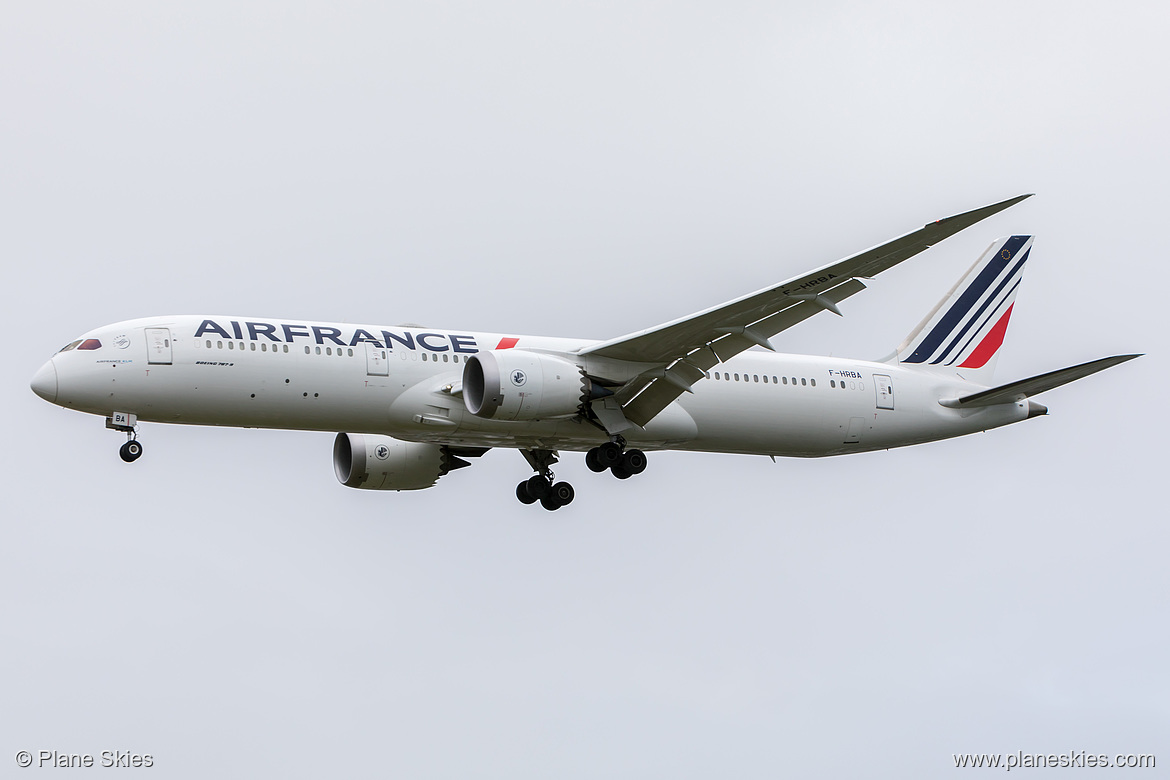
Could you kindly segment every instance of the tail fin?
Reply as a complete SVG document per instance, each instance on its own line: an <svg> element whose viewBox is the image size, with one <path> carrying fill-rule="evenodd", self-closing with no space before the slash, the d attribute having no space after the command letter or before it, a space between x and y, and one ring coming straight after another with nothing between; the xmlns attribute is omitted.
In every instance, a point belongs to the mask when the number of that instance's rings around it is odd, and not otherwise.
<svg viewBox="0 0 1170 780"><path fill-rule="evenodd" d="M952 369L970 379L989 384L1004 339L1024 267L1032 248L1033 236L1011 236L995 241L964 276L915 329L896 351L898 362Z"/></svg>

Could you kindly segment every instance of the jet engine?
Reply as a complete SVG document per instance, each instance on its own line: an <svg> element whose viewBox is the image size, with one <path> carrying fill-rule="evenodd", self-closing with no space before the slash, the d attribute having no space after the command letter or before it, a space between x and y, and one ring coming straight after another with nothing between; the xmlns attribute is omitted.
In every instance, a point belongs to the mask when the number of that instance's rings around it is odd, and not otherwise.
<svg viewBox="0 0 1170 780"><path fill-rule="evenodd" d="M452 455L445 446L429 443L408 442L382 435L339 433L334 440L333 461L337 480L347 487L376 490L414 490L430 487L442 476L454 469L469 465L466 461Z"/></svg>
<svg viewBox="0 0 1170 780"><path fill-rule="evenodd" d="M591 394L591 383L578 366L566 360L543 354L513 349L482 351L471 356L465 364L462 383L464 403L469 413L485 419L528 421L575 415Z"/></svg>

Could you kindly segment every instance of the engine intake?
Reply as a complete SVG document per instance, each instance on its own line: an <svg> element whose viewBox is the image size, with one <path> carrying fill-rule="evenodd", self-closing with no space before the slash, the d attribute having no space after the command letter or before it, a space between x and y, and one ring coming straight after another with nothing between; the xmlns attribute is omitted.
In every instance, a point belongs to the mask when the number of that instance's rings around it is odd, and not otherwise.
<svg viewBox="0 0 1170 780"><path fill-rule="evenodd" d="M415 490L430 487L442 476L452 470L469 464L449 452L445 446L430 443L408 442L381 435L338 433L334 441L333 460L337 480L347 487L376 490Z"/></svg>
<svg viewBox="0 0 1170 780"><path fill-rule="evenodd" d="M591 383L578 366L568 361L548 355L520 350L508 349L483 351L471 356L465 365L462 382L464 403L470 414L487 419L528 421L576 415L590 396Z"/></svg>

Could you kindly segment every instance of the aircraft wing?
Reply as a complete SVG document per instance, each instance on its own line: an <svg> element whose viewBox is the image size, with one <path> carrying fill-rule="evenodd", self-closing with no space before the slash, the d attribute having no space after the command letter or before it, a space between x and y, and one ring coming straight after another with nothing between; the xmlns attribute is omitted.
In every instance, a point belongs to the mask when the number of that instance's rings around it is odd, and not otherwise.
<svg viewBox="0 0 1170 780"><path fill-rule="evenodd" d="M771 349L767 339L825 309L840 314L836 304L866 288L859 278L870 278L919 253L950 236L1031 196L1024 195L943 219L845 259L712 308L648 329L587 347L579 354L656 365L626 384L615 395L628 421L643 426L715 366L757 344Z"/></svg>

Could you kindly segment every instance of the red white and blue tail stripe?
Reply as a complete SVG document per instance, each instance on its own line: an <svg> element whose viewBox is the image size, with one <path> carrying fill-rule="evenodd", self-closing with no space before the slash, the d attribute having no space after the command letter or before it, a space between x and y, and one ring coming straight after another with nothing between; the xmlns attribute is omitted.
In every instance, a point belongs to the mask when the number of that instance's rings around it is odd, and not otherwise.
<svg viewBox="0 0 1170 780"><path fill-rule="evenodd" d="M996 241L898 349L897 358L902 363L953 369L965 376L986 382L992 374L999 349L1003 342L1022 275L1033 241L1033 236L1012 236Z"/></svg>

